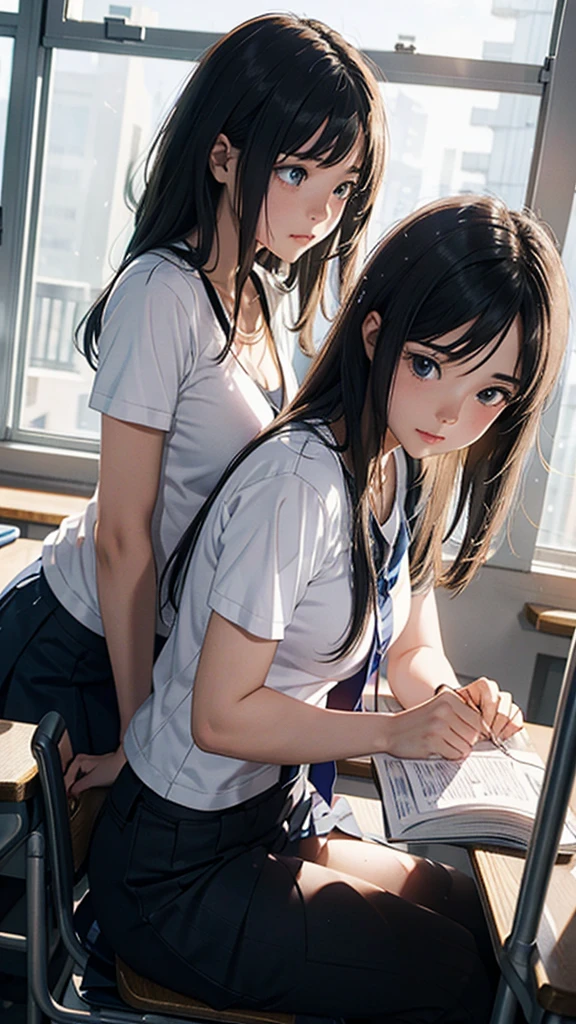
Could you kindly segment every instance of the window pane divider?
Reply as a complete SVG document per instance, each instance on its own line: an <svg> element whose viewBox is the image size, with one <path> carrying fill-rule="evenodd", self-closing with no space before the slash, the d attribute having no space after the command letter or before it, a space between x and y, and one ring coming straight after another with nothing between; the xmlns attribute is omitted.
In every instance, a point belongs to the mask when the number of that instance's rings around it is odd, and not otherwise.
<svg viewBox="0 0 576 1024"><path fill-rule="evenodd" d="M366 54L382 71L387 81L395 83L429 85L535 95L541 95L543 87L541 79L542 65L414 53L410 54L379 50L363 50ZM65 0L48 0L45 33L42 44L47 48L86 50L107 53L190 61L198 58L221 37L222 33L151 27L144 27L142 40L116 40L108 37L106 21L90 22L68 20L65 16Z"/></svg>
<svg viewBox="0 0 576 1024"><path fill-rule="evenodd" d="M386 80L392 83L420 85L428 85L514 93L540 96L544 85L541 80L542 66L537 65L423 54L411 54L381 51L364 50L365 54L380 68Z"/></svg>
<svg viewBox="0 0 576 1024"><path fill-rule="evenodd" d="M27 345L30 326L30 311L33 300L33 287L34 267L38 242L38 228L42 183L42 175L50 99L52 88L52 51L43 51L43 72L38 100L37 121L37 132L31 168L31 184L28 213L28 238L33 240L27 248L23 265L22 301L18 323L15 374L16 384L13 389L13 405L11 438L15 437L18 431L24 394L23 384L26 374Z"/></svg>
<svg viewBox="0 0 576 1024"><path fill-rule="evenodd" d="M0 291L4 297L4 307L0 330L0 437L6 437L9 431L11 396L13 392L15 364L17 360L15 345L22 308L20 297L23 293L23 271L28 247L29 207L30 190L24 183L30 182L30 169L33 164L35 149L35 129L37 125L39 84L43 73L45 54L38 47L42 11L38 4L28 3L20 12L14 45L6 133L2 197L4 212L4 229L2 245L0 249Z"/></svg>
<svg viewBox="0 0 576 1024"><path fill-rule="evenodd" d="M4 12L0 12L0 36L7 37L16 37L18 26L18 15Z"/></svg>

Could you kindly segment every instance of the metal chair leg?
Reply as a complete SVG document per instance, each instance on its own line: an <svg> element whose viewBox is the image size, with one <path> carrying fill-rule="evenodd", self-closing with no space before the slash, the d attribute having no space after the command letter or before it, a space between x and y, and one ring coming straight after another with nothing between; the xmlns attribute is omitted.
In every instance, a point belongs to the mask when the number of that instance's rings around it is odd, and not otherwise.
<svg viewBox="0 0 576 1024"><path fill-rule="evenodd" d="M26 1018L26 1024L43 1024L45 1018L36 1002L35 1001L31 992L29 992L27 997Z"/></svg>
<svg viewBox="0 0 576 1024"><path fill-rule="evenodd" d="M513 1024L517 1006L517 999L503 976L500 980L496 996L490 1024Z"/></svg>

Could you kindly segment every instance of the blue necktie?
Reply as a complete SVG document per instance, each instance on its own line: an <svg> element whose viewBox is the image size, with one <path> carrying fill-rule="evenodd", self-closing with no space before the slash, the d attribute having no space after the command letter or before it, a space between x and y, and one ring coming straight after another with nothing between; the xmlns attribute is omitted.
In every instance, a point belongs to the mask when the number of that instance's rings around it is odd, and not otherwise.
<svg viewBox="0 0 576 1024"><path fill-rule="evenodd" d="M361 669L352 676L339 682L329 693L326 706L331 709L360 711L362 693L367 680L375 672L379 671L380 662L388 647L392 636L393 622L392 602L389 598L390 591L398 580L401 563L409 543L409 536L406 522L402 520L388 566L383 569L384 555L384 542L379 528L375 520L371 517L371 533L375 564L379 566L377 582L377 597L378 609L373 643L370 654ZM327 803L331 803L336 774L336 766L333 761L311 765L308 778Z"/></svg>

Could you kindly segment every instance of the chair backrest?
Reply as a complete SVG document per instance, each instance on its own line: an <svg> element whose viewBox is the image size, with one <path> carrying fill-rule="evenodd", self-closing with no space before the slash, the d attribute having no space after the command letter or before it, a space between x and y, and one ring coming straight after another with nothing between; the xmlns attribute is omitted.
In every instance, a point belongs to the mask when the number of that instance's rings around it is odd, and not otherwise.
<svg viewBox="0 0 576 1024"><path fill-rule="evenodd" d="M71 838L68 804L64 783L62 760L59 745L63 739L65 731L65 724L61 715L53 710L44 716L35 730L31 743L32 752L37 764L44 808L45 830L53 881L56 903L62 906L67 905L72 906L74 879L74 863Z"/></svg>
<svg viewBox="0 0 576 1024"><path fill-rule="evenodd" d="M83 870L94 822L105 795L105 790L89 790L76 799L68 800L64 783L64 771L72 753L62 716L52 710L42 718L32 737L31 748L36 761L44 809L44 826L52 877L55 913L62 938L72 957L79 963L86 961L86 953L77 938L73 923L73 889L76 880Z"/></svg>

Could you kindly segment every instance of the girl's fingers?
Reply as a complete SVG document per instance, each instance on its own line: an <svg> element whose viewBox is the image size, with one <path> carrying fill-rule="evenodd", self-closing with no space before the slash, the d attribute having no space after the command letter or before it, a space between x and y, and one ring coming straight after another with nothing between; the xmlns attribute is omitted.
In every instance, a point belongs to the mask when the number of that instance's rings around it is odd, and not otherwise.
<svg viewBox="0 0 576 1024"><path fill-rule="evenodd" d="M504 730L509 724L514 713L513 709L516 709L516 717L519 711L513 701L512 695L506 691L501 691L499 695L499 700L497 713L492 724L492 729L495 736L502 736Z"/></svg>
<svg viewBox="0 0 576 1024"><path fill-rule="evenodd" d="M436 707L431 712L432 719L431 724L435 733L435 748L434 753L453 759L467 756L479 737L481 726L480 713L469 705L453 692L446 691L435 700Z"/></svg>
<svg viewBox="0 0 576 1024"><path fill-rule="evenodd" d="M522 711L516 704L512 702L505 718L500 722L498 717L496 723L495 733L505 740L513 735L523 727L524 721ZM500 725L500 730L498 733L497 729Z"/></svg>
<svg viewBox="0 0 576 1024"><path fill-rule="evenodd" d="M459 692L476 707L478 708L485 723L491 728L498 712L500 691L497 682L487 677L480 677L467 686L462 688Z"/></svg>
<svg viewBox="0 0 576 1024"><path fill-rule="evenodd" d="M87 772L85 773L81 773L80 775L71 787L70 791L70 795L75 796L79 796L84 790L91 788L92 780L90 780L91 772Z"/></svg>
<svg viewBox="0 0 576 1024"><path fill-rule="evenodd" d="M90 756L82 755L77 755L68 767L64 777L64 781L66 792L72 795L77 795L76 786L80 780L90 773L94 766L93 760Z"/></svg>

